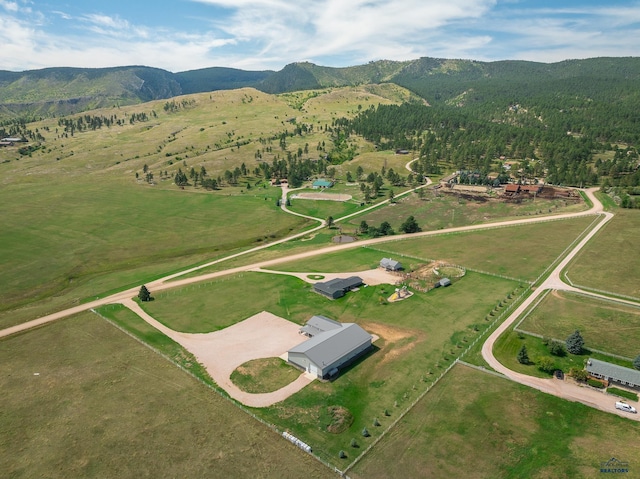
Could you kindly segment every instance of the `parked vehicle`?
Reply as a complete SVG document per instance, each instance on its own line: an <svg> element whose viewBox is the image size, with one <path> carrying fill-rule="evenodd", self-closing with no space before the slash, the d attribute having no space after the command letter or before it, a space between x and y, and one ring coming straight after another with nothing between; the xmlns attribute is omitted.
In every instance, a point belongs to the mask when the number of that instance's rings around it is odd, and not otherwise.
<svg viewBox="0 0 640 479"><path fill-rule="evenodd" d="M617 409L632 413L637 413L637 410L632 406L626 403L619 401L615 403L616 410Z"/></svg>

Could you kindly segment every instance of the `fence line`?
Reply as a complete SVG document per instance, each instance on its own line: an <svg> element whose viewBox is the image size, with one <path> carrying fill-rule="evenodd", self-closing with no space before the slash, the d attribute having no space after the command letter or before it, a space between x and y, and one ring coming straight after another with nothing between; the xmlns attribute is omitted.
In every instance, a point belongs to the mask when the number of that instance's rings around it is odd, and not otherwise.
<svg viewBox="0 0 640 479"><path fill-rule="evenodd" d="M460 364L465 366L476 370L487 374L490 374L503 379L509 379L508 377L503 374L500 373L490 369L485 368L485 367L472 364L462 360L458 360Z"/></svg>
<svg viewBox="0 0 640 479"><path fill-rule="evenodd" d="M578 284L573 283L569 277L567 272L564 272L563 275L569 285L576 288L597 293L602 294L606 296L611 296L611 300L615 301L615 298L619 298L628 300L640 303L640 298L635 297L616 293L586 286Z"/></svg>

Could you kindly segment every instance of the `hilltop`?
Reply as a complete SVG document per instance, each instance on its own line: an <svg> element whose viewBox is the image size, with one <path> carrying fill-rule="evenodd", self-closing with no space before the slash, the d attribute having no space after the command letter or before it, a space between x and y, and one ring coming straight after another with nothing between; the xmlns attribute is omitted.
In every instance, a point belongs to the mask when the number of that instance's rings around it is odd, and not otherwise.
<svg viewBox="0 0 640 479"><path fill-rule="evenodd" d="M160 69L143 66L92 69L76 68L52 68L21 72L0 71L0 117L40 117L64 115L97 108L135 104L187 94L252 87L264 92L275 94L321 88L393 83L411 90L431 104L449 102L470 104L492 102L505 95L516 101L525 96L539 96L579 94L598 99L609 99L614 91L619 99L637 98L636 84L640 77L640 58L596 58L584 60L570 60L550 64L522 61L483 62L471 60L438 59L426 57L405 62L382 60L362 65L339 68L320 66L306 62L289 64L279 71L248 71L230 68L214 67L175 73Z"/></svg>

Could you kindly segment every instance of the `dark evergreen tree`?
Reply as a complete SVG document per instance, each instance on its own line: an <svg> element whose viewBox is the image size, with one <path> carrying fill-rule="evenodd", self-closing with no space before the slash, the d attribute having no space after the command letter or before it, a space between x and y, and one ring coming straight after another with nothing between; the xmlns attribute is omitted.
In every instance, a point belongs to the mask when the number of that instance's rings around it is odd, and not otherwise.
<svg viewBox="0 0 640 479"><path fill-rule="evenodd" d="M569 336L566 340L566 348L569 353L574 354L582 354L584 347L584 340L580 334L579 330L577 330Z"/></svg>
<svg viewBox="0 0 640 479"><path fill-rule="evenodd" d="M142 285L139 291L138 296L139 300L145 302L149 301L152 299L149 291L146 286L147 285Z"/></svg>
<svg viewBox="0 0 640 479"><path fill-rule="evenodd" d="M522 345L520 349L517 354L517 361L522 364L529 364L530 361L527 350L526 345Z"/></svg>
<svg viewBox="0 0 640 479"><path fill-rule="evenodd" d="M422 231L414 217L415 216L409 216L403 223L400 227L399 230L405 233L414 233Z"/></svg>

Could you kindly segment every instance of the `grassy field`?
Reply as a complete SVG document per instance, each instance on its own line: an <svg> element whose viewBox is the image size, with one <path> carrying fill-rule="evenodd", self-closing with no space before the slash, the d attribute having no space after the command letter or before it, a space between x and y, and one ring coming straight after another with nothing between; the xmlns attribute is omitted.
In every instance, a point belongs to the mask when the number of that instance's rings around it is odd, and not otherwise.
<svg viewBox="0 0 640 479"><path fill-rule="evenodd" d="M381 300L391 294L393 287L383 285L359 289L334 302L312 292L309 285L296 278L260 273L244 273L213 282L159 294L153 302L144 304L144 308L157 319L173 328L188 332L205 332L230 325L264 309L301 325L316 313L345 322L355 322L380 337L373 353L353 366L334 382L312 384L282 403L260 410L258 414L311 444L315 453L339 466L336 460L339 450L348 448L352 438L357 438L365 444L373 439L360 437L363 427L368 427L373 438L390 424L391 419L406 407L486 326L485 316L518 285L512 281L470 272L452 287L414 295L407 301L385 305ZM326 408L340 407L353 417L353 423L344 431L337 434L326 430L332 424ZM372 425L375 418L379 419L381 426ZM391 413L389 417L384 415L385 408Z"/></svg>
<svg viewBox="0 0 640 479"><path fill-rule="evenodd" d="M576 204L565 200L543 200L539 199L526 201L520 204L507 203L497 199L479 200L472 200L460 198L454 195L441 194L432 189L425 189L426 195L424 200L420 199L416 192L399 199L396 203L349 220L347 224L353 229L357 228L363 219L370 225L378 226L382 221L388 221L396 231L408 216L412 215L416 220L423 230L432 230L491 222L501 220L573 211L579 211L585 209L585 204L581 202Z"/></svg>
<svg viewBox="0 0 640 479"><path fill-rule="evenodd" d="M222 252L257 244L263 240L288 234L306 224L304 220L279 211L275 205L276 190L262 190L259 195L237 194L233 196L189 194L178 191L163 191L144 188L89 182L75 183L63 181L39 186L37 195L31 187L21 185L0 190L0 201L13 205L2 213L4 227L0 233L0 242L4 246L0 252L0 281L4 286L0 295L3 310L7 310L40 299L76 292L68 302L81 298L78 288L91 281L93 294L98 294L132 281L127 272L133 269L148 268L150 274L168 272L179 264L184 267L206 256L214 256Z"/></svg>
<svg viewBox="0 0 640 479"><path fill-rule="evenodd" d="M391 236L389 242L337 253L330 254L289 263L283 263L271 268L282 271L308 272L332 272L364 270L377 267L381 258L390 256L402 262L406 268L432 260L442 260L470 268L520 279L524 281L531 281L538 277L544 270L551 263L594 221L594 216L576 219L545 222L532 225L525 225L471 232L395 240Z"/></svg>
<svg viewBox="0 0 640 479"><path fill-rule="evenodd" d="M566 292L555 292L548 295L524 321L520 326L522 330L564 340L575 330L580 330L587 348L593 348L619 355L634 358L640 353L640 308L636 308L617 303L600 300Z"/></svg>
<svg viewBox="0 0 640 479"><path fill-rule="evenodd" d="M251 172L260 165L309 145L309 158L317 158L316 144L331 138L320 127L336 118L355 114L359 106L394 102L409 94L406 90L382 87L373 92L363 89L336 89L306 100L303 109L293 108L286 99L249 89L192 95L172 100L86 112L87 116L117 117L123 124L94 130L66 132L54 117L31 124L46 140L29 154L20 155L16 147L0 148L0 200L3 204L0 261L1 267L0 324L7 327L125 286L133 286L179 269L303 229L309 222L281 212L274 205L281 192L276 188L261 189L256 176L241 177L237 187L226 186L215 192L188 185L184 191L173 185L173 175L180 169L187 173L205 168L210 178L218 178L242 164ZM316 127L305 136L288 136L287 150L272 148L273 138L294 128L291 119ZM131 122L134 114L146 113L149 121ZM153 174L153 186L144 181L147 171ZM255 158L258 150L262 150L262 158ZM172 102L177 109L164 108Z"/></svg>
<svg viewBox="0 0 640 479"><path fill-rule="evenodd" d="M519 478L601 478L600 465L613 457L629 462L629 477L636 477L640 472L636 446L640 437L640 424L592 409L581 404L565 401L463 366L457 366L399 423L397 428L348 473L353 479L407 477Z"/></svg>
<svg viewBox="0 0 640 479"><path fill-rule="evenodd" d="M237 387L246 392L256 394L273 392L287 385L296 379L300 375L300 371L286 362L279 358L255 359L246 363L237 368L231 375L231 380Z"/></svg>
<svg viewBox="0 0 640 479"><path fill-rule="evenodd" d="M640 257L637 253L637 240L640 235L640 210L628 210L617 208L615 212L615 216L579 254L570 265L567 272L568 276L574 283L588 287L634 297L640 299Z"/></svg>
<svg viewBox="0 0 640 479"><path fill-rule="evenodd" d="M50 478L159 477L334 477L332 472L178 368L91 313L86 313L31 332L0 341L0 387L3 393L3 404L0 416L0 466L3 477L18 478L46 477Z"/></svg>

